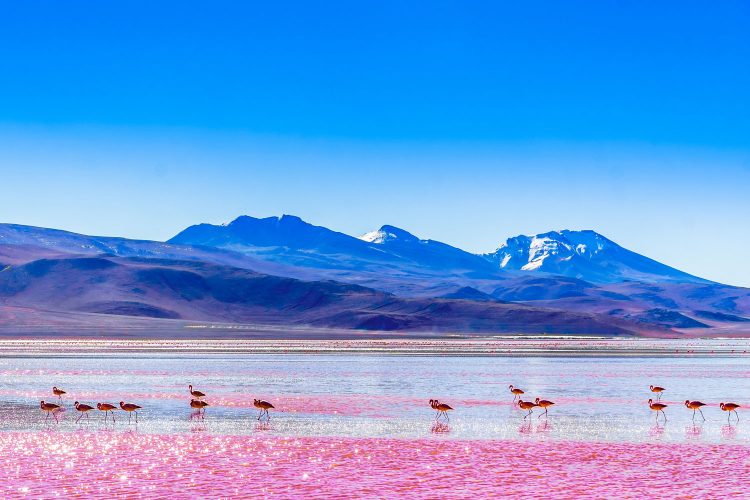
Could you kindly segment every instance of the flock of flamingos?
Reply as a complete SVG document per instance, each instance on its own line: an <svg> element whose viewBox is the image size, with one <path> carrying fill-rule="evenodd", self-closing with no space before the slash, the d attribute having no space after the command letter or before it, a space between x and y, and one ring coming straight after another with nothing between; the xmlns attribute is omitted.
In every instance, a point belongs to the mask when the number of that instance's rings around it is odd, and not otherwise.
<svg viewBox="0 0 750 500"><path fill-rule="evenodd" d="M509 389L513 396L513 403L523 410L529 412L524 415L524 419L532 415L534 408L541 408L545 411L538 415L538 419L543 416L547 418L549 408L556 403L538 397L533 401L523 401L522 396L526 393L521 389L510 384ZM80 414L76 421L80 421L84 415L89 418L88 412L96 409L104 414L105 423L109 414L115 422L114 411L118 408L114 405L109 403L97 403L95 407L75 401L73 406ZM204 400L206 394L195 389L189 384L188 389L191 397L189 405L196 410L198 418L205 419L205 408L211 405ZM62 398L67 392L55 386L51 390L58 398L60 405L43 401L39 402L41 410L46 413L45 423L51 414L58 423L57 412L63 408ZM660 412L666 422L667 418L664 410L669 406L660 402L662 394L666 389L662 387L651 385L649 390L657 396L656 402L652 399L648 399L649 408L656 413L656 419L658 422ZM454 410L451 406L436 399L430 399L429 403L432 409L436 411L435 421L442 419L449 420L448 412ZM267 401L254 398L254 407L259 409L258 420L263 418L270 419L269 409L274 409L273 405ZM119 408L128 413L128 421L134 413L136 422L138 422L138 412L142 407L136 404L119 401ZM686 400L684 404L688 409L693 410L693 420L696 416L698 411L705 422L702 409L706 404L699 401ZM719 408L727 413L728 422L733 411L739 422L739 417L736 410L741 406L737 404L720 402Z"/></svg>
<svg viewBox="0 0 750 500"><path fill-rule="evenodd" d="M84 415L89 419L89 412L96 409L104 413L104 421L106 422L109 414L114 423L115 419L113 411L117 409L115 405L108 403L97 403L95 407L75 401L73 406L80 414L76 421L79 422ZM63 396L68 392L53 385L52 394L58 397L59 404L50 403L43 400L39 402L41 410L46 413L45 423L51 414L57 423L58 421L57 412L63 408ZM201 419L205 419L205 410L210 404L202 399L207 395L199 390L194 390L192 385L187 386L191 397L189 406L197 411L196 416ZM254 406L261 411L258 416L258 421L263 418L270 419L270 415L268 410L275 408L272 404L266 401L258 399L254 399ZM131 422L131 415L135 413L135 422L138 423L138 412L142 407L136 404L119 401L119 408L128 413L128 421Z"/></svg>

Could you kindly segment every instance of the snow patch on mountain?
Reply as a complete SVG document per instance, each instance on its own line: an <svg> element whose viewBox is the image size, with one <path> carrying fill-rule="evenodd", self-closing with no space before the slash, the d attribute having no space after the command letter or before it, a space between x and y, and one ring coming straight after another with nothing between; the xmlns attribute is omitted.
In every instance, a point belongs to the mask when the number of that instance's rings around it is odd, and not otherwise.
<svg viewBox="0 0 750 500"><path fill-rule="evenodd" d="M592 230L575 231L569 230L560 230L531 236L521 235L509 239L498 247L496 251L484 256L503 270L547 272L602 283L635 280L650 282L667 281L702 282L706 281L665 265L626 249Z"/></svg>

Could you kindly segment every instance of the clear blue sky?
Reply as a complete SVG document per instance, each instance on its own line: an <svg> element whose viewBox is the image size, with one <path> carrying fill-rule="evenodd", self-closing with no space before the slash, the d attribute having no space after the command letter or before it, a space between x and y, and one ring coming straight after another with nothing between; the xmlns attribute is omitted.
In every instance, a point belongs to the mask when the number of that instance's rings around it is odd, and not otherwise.
<svg viewBox="0 0 750 500"><path fill-rule="evenodd" d="M88 233L165 239L193 222L225 222L240 214L263 216L292 212L314 223L356 235L386 223L474 251L490 251L508 236L565 228L592 228L632 249L700 276L750 287L750 59L750 5L746 2L453 2L257 2L180 2L73 3L47 2L6 4L0 19L0 217L2 221L63 228Z"/></svg>

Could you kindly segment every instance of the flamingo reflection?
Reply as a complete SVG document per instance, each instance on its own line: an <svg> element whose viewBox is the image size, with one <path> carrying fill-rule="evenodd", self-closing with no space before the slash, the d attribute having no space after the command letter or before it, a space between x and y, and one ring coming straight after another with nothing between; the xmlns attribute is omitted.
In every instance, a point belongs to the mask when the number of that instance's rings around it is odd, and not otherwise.
<svg viewBox="0 0 750 500"><path fill-rule="evenodd" d="M685 428L685 432L686 438L691 439L696 439L700 437L702 433L702 427L693 423L692 425Z"/></svg>
<svg viewBox="0 0 750 500"><path fill-rule="evenodd" d="M431 425L431 433L436 434L447 434L451 431L450 427L448 423L436 421Z"/></svg>

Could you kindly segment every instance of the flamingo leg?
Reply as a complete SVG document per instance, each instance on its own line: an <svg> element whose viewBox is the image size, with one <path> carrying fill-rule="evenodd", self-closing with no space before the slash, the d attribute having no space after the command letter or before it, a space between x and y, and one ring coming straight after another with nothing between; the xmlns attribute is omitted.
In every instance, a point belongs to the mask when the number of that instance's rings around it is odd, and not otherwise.
<svg viewBox="0 0 750 500"><path fill-rule="evenodd" d="M661 411L664 417L664 420L666 423L667 419L665 412L663 410Z"/></svg>
<svg viewBox="0 0 750 500"><path fill-rule="evenodd" d="M47 422L49 417L49 413L48 411L45 419L45 422Z"/></svg>
<svg viewBox="0 0 750 500"><path fill-rule="evenodd" d="M137 425L138 422L138 413L136 410L135 415L135 419Z"/></svg>
<svg viewBox="0 0 750 500"><path fill-rule="evenodd" d="M700 413L703 419L704 422L706 420L704 414L702 413L702 409L699 408Z"/></svg>
<svg viewBox="0 0 750 500"><path fill-rule="evenodd" d="M739 421L739 417L737 412L736 411L735 409L734 412L737 418L737 421Z"/></svg>
<svg viewBox="0 0 750 500"><path fill-rule="evenodd" d="M83 416L84 414L82 411L81 413L77 419L76 418L76 423L78 423Z"/></svg>
<svg viewBox="0 0 750 500"><path fill-rule="evenodd" d="M57 424L58 422L59 424L59 421L55 412L53 410L52 414Z"/></svg>

